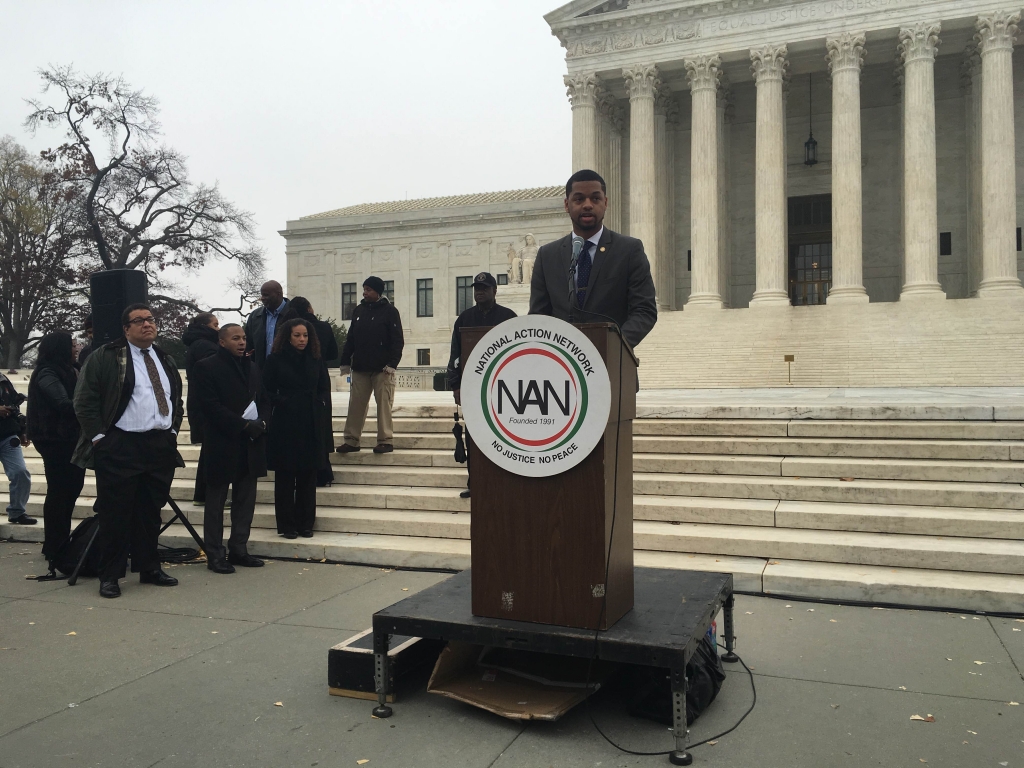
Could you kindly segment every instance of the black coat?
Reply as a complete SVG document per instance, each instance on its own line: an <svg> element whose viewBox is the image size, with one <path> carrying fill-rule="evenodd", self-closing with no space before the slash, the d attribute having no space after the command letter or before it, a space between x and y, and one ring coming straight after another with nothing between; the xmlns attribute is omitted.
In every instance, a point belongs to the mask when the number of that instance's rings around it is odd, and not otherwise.
<svg viewBox="0 0 1024 768"><path fill-rule="evenodd" d="M374 373L380 372L387 366L397 368L402 356L404 345L404 336L399 312L386 297L382 297L376 302L370 303L364 299L354 310L340 362L341 366L350 366L354 371Z"/></svg>
<svg viewBox="0 0 1024 768"><path fill-rule="evenodd" d="M321 357L329 368L338 365L339 352L336 339L331 325L325 321L320 320L313 314L309 313L301 315L291 306L281 314L277 326L279 330L287 320L301 318L312 326L320 347Z"/></svg>
<svg viewBox="0 0 1024 768"><path fill-rule="evenodd" d="M312 357L308 349L300 353L287 343L284 350L269 357L263 371L263 384L273 406L268 437L268 467L274 470L320 469L327 466L327 455L332 437L324 427L328 421L324 416L325 409L329 411L331 402L330 385L326 367L321 359Z"/></svg>
<svg viewBox="0 0 1024 768"><path fill-rule="evenodd" d="M195 365L189 396L201 413L205 426L205 436L202 453L207 483L214 485L221 485L240 480L251 472L259 478L267 474L266 450L266 435L252 441L243 432L247 422L242 415L252 401L256 402L260 418L267 421L269 405L264 393L258 368L249 357L238 358L222 347L215 355L206 358Z"/></svg>
<svg viewBox="0 0 1024 768"><path fill-rule="evenodd" d="M44 364L34 371L29 383L27 408L28 422L27 434L32 441L47 443L69 443L73 446L78 440L80 429L73 403L74 392L77 381L77 371L71 366Z"/></svg>
<svg viewBox="0 0 1024 768"><path fill-rule="evenodd" d="M190 443L197 444L204 442L205 424L202 412L199 408L193 394L191 383L196 364L205 359L217 354L220 349L218 332L208 326L193 323L188 326L182 337L182 342L186 345L185 364L186 379L190 382L190 386L186 401L186 409L189 420L190 432Z"/></svg>

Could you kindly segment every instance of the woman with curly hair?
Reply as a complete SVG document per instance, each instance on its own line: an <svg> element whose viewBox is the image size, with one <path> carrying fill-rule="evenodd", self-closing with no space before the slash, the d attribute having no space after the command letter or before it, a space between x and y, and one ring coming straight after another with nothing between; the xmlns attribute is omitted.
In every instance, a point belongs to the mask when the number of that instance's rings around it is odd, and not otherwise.
<svg viewBox="0 0 1024 768"><path fill-rule="evenodd" d="M275 471L275 511L278 533L288 539L312 536L315 520L317 470L325 466L330 435L326 434L323 412L330 409L331 400L329 379L315 331L305 319L296 318L286 322L277 330L272 350L263 372L264 387L271 399L272 411L268 436L268 467Z"/></svg>

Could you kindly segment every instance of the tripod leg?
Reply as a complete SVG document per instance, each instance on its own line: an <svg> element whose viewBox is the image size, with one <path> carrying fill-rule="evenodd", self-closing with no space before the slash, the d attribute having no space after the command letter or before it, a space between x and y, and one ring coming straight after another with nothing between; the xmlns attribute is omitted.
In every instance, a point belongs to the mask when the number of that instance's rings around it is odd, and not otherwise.
<svg viewBox="0 0 1024 768"><path fill-rule="evenodd" d="M74 571L68 580L69 586L74 586L77 581L79 573L97 537L99 530L99 526L98 524L94 526L92 534Z"/></svg>
<svg viewBox="0 0 1024 768"><path fill-rule="evenodd" d="M728 663L734 663L740 659L734 652L735 643L734 628L734 607L735 599L733 594L730 594L726 601L724 613L725 624L724 628L726 648L726 653L721 656L722 661Z"/></svg>
<svg viewBox="0 0 1024 768"><path fill-rule="evenodd" d="M197 544L200 550L205 552L204 542L195 529L183 514L181 510L172 498L168 495L168 503L174 511L176 515L162 528L161 533L169 527L173 523L175 519L179 520L186 528Z"/></svg>

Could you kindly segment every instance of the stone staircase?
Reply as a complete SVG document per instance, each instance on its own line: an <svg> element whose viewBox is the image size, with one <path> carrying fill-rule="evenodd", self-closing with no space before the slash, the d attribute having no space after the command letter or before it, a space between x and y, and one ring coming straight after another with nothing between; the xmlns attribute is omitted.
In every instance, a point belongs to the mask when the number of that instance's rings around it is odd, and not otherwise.
<svg viewBox="0 0 1024 768"><path fill-rule="evenodd" d="M993 408L932 409L935 418L920 418L921 408L862 409L862 418L835 418L850 408L736 408L735 413L759 412L760 418L728 418L730 408L687 408L657 406L670 392L644 392L634 428L634 538L637 565L733 572L738 591L786 596L1024 614L1024 421L995 420ZM313 539L283 540L275 533L272 481L261 481L250 549L254 554L411 568L462 569L470 565L470 504L457 495L465 486L466 470L453 460L452 409L443 393L399 394L395 412L395 453L333 455L335 484L318 490L317 534ZM177 473L171 492L191 521L202 524L202 509L190 504L199 448L188 444L187 422L178 441L187 466ZM34 481L29 513L41 516L45 483L41 460L32 448L25 453ZM0 524L0 536L41 541L42 529ZM75 514L90 515L95 486L90 474ZM186 545L190 540L183 528L175 525L162 539L170 545ZM335 394L335 431L342 430L347 396ZM372 445L376 424L370 413L363 445Z"/></svg>

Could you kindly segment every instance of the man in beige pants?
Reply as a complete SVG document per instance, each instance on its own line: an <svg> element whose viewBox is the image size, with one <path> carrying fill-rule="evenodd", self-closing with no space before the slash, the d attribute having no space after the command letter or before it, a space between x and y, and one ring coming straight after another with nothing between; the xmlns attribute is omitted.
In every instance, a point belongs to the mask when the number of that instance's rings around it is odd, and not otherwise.
<svg viewBox="0 0 1024 768"><path fill-rule="evenodd" d="M336 448L339 454L360 451L360 440L372 391L377 405L377 443L373 450L376 454L393 451L392 411L397 371L404 347L404 337L399 312L384 294L384 281L372 275L363 282L363 301L355 308L340 361L342 374L351 373L351 381L348 410L344 432L344 443Z"/></svg>

